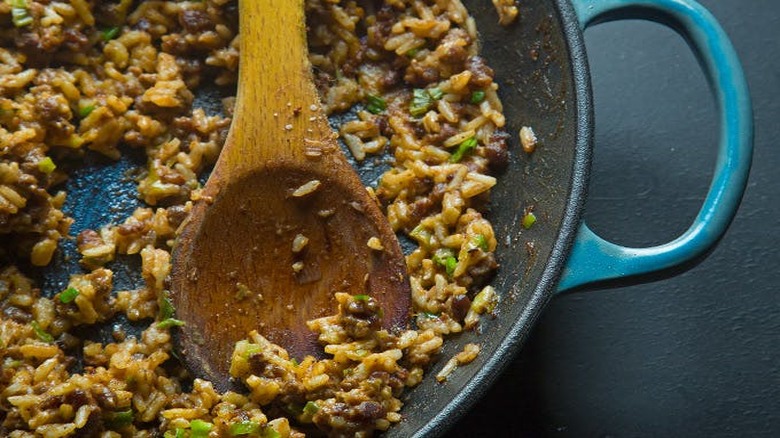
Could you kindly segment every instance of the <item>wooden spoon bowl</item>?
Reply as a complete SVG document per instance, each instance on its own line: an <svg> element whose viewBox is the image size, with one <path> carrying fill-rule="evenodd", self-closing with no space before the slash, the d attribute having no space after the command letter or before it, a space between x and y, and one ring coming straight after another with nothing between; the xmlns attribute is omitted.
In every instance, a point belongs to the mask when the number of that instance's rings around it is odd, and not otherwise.
<svg viewBox="0 0 780 438"><path fill-rule="evenodd" d="M219 389L230 387L228 371L234 344L255 329L299 358L309 354L322 357L322 349L305 322L337 312L334 292L371 295L380 303L383 328L396 329L408 325L410 293L404 258L392 228L343 155L330 128L313 85L308 59L302 0L240 1L241 59L237 100L232 125L219 160L174 247L171 294L178 318L185 322L174 339L185 363L196 376L212 380Z"/></svg>

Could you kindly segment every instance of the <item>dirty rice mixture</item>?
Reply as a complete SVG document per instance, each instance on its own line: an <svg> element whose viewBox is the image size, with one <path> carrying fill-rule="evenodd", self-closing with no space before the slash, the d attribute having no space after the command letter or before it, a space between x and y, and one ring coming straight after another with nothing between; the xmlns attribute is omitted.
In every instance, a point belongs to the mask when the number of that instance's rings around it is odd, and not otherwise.
<svg viewBox="0 0 780 438"><path fill-rule="evenodd" d="M192 103L200 85L215 83L234 94L239 60L237 2L229 0L172 1L0 0L0 337L0 436L102 436L179 437L232 436L286 437L303 435L368 436L402 420L400 393L420 382L427 365L436 360L445 336L477 327L481 315L491 313L498 298L488 281L497 266L493 253L497 244L491 224L480 213L497 173L507 162L505 122L491 68L478 55L475 24L459 0L306 0L310 48L316 83L328 113L357 109L357 118L338 127L340 137L358 161L385 151L394 161L374 190L393 227L419 244L407 258L414 304L413 329L398 333L350 330L356 319L376 320L374 298L336 293L340 313L311 322L330 358L296 361L254 331L236 345L230 373L245 384L246 392L218 393L210 382L190 378L175 358L170 333L178 324L165 292L172 241L201 189L197 179L215 162L229 127L233 98L224 99L224 115L209 115ZM144 150L149 163L137 179L138 194L146 206L110 225L69 237L72 221L64 211L64 163L77 163L87 154L101 154L114 159L130 149ZM48 265L62 238L76 238L83 273L72 276L65 290L41 290L15 264ZM114 342L105 345L76 337L75 330L107 321L117 314L149 324L140 338L116 333ZM138 290L115 290L111 271L104 267L117 253L140 256L145 287ZM480 349L470 344L435 377L442 382L459 365L473 361ZM518 14L513 1L494 0L503 23Z"/></svg>

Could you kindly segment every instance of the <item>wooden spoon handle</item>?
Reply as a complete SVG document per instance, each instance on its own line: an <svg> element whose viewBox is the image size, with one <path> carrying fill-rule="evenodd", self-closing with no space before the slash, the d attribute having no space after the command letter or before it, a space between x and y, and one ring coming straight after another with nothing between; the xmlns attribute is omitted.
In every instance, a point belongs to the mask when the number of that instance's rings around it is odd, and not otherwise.
<svg viewBox="0 0 780 438"><path fill-rule="evenodd" d="M234 124L244 128L231 130L231 138L226 143L238 146L227 149L219 159L227 161L218 165L218 169L230 169L233 176L265 167L272 160L277 163L288 160L292 162L305 162L304 153L308 146L326 143L328 151L336 145L334 135L321 108L320 101L314 86L308 57L303 0L241 0L239 4L241 27L241 54L239 76L239 93L234 114ZM274 56L283 57L284 61L269 59Z"/></svg>

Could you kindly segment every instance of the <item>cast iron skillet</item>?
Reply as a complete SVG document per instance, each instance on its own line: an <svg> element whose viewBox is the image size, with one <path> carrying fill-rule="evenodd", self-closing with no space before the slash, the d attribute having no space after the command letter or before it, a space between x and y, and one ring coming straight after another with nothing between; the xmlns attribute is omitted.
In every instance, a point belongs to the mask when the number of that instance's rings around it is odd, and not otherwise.
<svg viewBox="0 0 780 438"><path fill-rule="evenodd" d="M497 254L501 267L493 283L501 298L495 319L482 321L479 332L468 332L449 340L426 380L405 397L404 420L386 434L395 437L441 435L480 398L520 348L543 307L555 293L593 282L642 274L674 266L698 256L715 244L733 218L745 187L752 154L752 120L750 100L742 71L730 42L713 17L693 0L523 0L519 21L508 29L497 25L497 14L488 0L464 0L480 29L483 55L496 72L510 132L515 135L521 126L532 126L542 142L531 157L520 152L516 134L510 145L510 164L493 190L490 217L499 240ZM589 24L624 18L650 19L674 28L689 42L710 82L720 111L721 141L713 181L701 211L689 229L673 242L651 248L626 248L602 240L580 222L588 181L593 135L591 90L582 32ZM66 212L76 219L72 234L127 217L139 205L133 182L120 176L145 162L143 156L130 154L113 163L91 155L86 166L76 171L68 182ZM33 272L42 282L43 290L53 293L65 287L70 273L80 272L73 242L63 241L51 266ZM447 359L471 341L481 345L482 351L474 363L457 369L443 385L431 378ZM139 257L121 257L109 266L114 270L116 289L141 288ZM135 334L149 322L137 326L119 317L110 324L82 335L97 340L110 341L111 325L118 324ZM197 104L219 111L219 90L201 90ZM370 159L359 169L366 183L372 183L383 169ZM532 206L539 221L527 231L520 224L524 209Z"/></svg>

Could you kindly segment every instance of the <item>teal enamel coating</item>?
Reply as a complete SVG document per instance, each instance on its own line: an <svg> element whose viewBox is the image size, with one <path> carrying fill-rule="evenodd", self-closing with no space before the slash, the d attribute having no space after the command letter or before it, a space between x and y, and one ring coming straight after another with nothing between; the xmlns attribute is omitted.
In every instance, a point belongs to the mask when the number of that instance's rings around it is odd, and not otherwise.
<svg viewBox="0 0 780 438"><path fill-rule="evenodd" d="M606 241L594 233L582 222L558 286L559 292L592 282L643 274L668 268L685 262L701 254L714 245L726 230L736 212L745 189L752 159L753 137L752 108L747 84L737 55L727 36L714 17L699 4L691 0L571 0L583 30L593 24L622 19L645 19L659 22L674 29L684 37L699 60L716 98L721 128L718 156L713 178L706 199L691 226L679 237L668 243L648 248L629 248Z"/></svg>

